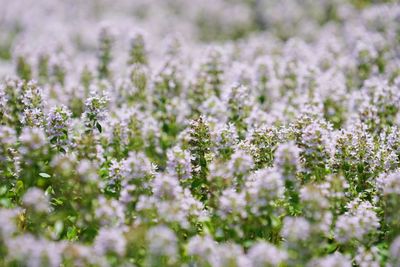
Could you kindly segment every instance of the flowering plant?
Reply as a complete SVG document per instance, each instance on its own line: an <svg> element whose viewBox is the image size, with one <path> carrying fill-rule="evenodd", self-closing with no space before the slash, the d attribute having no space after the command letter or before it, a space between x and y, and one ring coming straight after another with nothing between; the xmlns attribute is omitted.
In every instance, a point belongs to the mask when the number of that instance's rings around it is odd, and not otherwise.
<svg viewBox="0 0 400 267"><path fill-rule="evenodd" d="M361 0L308 1L295 0L275 1L181 0L95 1L59 2L44 0L0 0L0 53L0 266L194 266L215 267L320 266L400 266L400 4Z"/></svg>

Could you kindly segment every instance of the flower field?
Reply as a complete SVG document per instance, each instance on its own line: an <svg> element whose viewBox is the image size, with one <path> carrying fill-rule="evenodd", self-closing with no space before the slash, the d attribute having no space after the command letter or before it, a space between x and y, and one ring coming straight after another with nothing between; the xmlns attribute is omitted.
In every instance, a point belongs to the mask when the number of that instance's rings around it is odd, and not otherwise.
<svg viewBox="0 0 400 267"><path fill-rule="evenodd" d="M241 0L113 0L62 1L40 0L0 0L0 267L144 266L231 267L269 267L273 266L346 267L400 266L400 5L397 1L337 0Z"/></svg>

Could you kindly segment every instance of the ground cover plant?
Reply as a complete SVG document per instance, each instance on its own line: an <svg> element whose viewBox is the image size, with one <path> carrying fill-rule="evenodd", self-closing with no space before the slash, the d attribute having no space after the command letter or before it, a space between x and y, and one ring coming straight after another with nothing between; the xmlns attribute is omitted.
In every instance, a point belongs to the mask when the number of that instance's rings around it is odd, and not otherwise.
<svg viewBox="0 0 400 267"><path fill-rule="evenodd" d="M66 1L0 0L0 266L157 266L232 267L303 266L317 267L344 266L400 266L400 4L388 1L316 1L208 0Z"/></svg>

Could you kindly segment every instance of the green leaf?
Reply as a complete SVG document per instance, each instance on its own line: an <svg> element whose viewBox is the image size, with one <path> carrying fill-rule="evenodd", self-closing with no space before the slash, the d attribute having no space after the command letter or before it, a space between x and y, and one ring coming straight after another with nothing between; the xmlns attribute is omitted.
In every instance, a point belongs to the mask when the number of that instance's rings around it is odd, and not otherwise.
<svg viewBox="0 0 400 267"><path fill-rule="evenodd" d="M15 188L15 192L18 193L24 188L24 184L23 181L19 180L16 182Z"/></svg>
<svg viewBox="0 0 400 267"><path fill-rule="evenodd" d="M102 130L102 126L98 123L96 123L96 127L99 131L101 134Z"/></svg>
<svg viewBox="0 0 400 267"><path fill-rule="evenodd" d="M71 241L74 241L78 239L78 229L74 226L70 227L68 227L67 234L67 239Z"/></svg>
<svg viewBox="0 0 400 267"><path fill-rule="evenodd" d="M7 208L11 207L11 203L12 204L10 200L11 199L5 198L1 198L0 201L0 205L1 207L5 207Z"/></svg>
<svg viewBox="0 0 400 267"><path fill-rule="evenodd" d="M58 206L63 204L64 203L61 199L53 198L53 200L52 204Z"/></svg>
<svg viewBox="0 0 400 267"><path fill-rule="evenodd" d="M336 243L331 243L333 244L328 244L326 247L327 254L328 253L332 253L337 250L337 246L338 247Z"/></svg>
<svg viewBox="0 0 400 267"><path fill-rule="evenodd" d="M45 194L46 196L50 196L51 194L55 194L54 189L50 186L46 189Z"/></svg>
<svg viewBox="0 0 400 267"><path fill-rule="evenodd" d="M49 174L45 173L39 173L39 176L45 178L51 178L51 176Z"/></svg>
<svg viewBox="0 0 400 267"><path fill-rule="evenodd" d="M59 220L59 221L56 222L54 226L54 232L56 236L60 236L60 235L62 232L64 228L64 226L63 222Z"/></svg>
<svg viewBox="0 0 400 267"><path fill-rule="evenodd" d="M8 190L6 186L2 186L1 188L0 186L0 195L2 195L6 194Z"/></svg>

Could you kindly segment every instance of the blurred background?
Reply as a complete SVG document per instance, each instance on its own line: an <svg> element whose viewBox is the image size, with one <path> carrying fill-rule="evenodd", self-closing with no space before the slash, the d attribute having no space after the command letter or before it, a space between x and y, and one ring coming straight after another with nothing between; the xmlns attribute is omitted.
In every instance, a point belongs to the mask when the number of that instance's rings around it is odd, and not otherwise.
<svg viewBox="0 0 400 267"><path fill-rule="evenodd" d="M353 16L356 22L360 12L368 12L369 7L391 2L396 5L395 1L337 0L219 0L117 0L66 0L62 1L48 0L0 0L0 77L9 74L14 55L20 53L36 54L45 51L63 50L72 53L89 54L95 52L99 29L105 25L111 26L119 40L123 40L133 32L142 31L152 48L156 50L161 41L171 35L179 35L187 44L200 45L204 43L221 42L252 37L262 34L267 37L269 35L283 41L296 36L309 41L332 24L340 24L345 20L350 22ZM389 9L387 5L382 5L382 9ZM385 10L378 11L385 16Z"/></svg>

